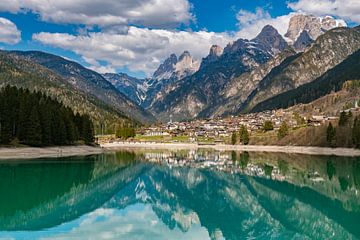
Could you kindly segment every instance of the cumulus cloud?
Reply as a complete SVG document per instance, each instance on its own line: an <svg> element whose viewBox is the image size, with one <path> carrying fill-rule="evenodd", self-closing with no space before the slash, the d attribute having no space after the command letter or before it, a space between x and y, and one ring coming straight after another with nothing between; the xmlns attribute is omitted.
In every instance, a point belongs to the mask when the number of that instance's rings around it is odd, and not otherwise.
<svg viewBox="0 0 360 240"><path fill-rule="evenodd" d="M21 41L21 33L17 28L17 27L14 23L9 20L4 18L0 18L0 42L8 44L15 44Z"/></svg>
<svg viewBox="0 0 360 240"><path fill-rule="evenodd" d="M111 32L92 32L87 35L73 35L66 33L49 33L45 32L34 34L32 38L44 44L65 49L70 50L81 56L93 69L97 69L101 71L127 67L130 71L142 71L150 76L159 65L170 53L181 54L184 50L188 50L195 58L200 59L208 54L211 45L216 44L224 47L229 41L233 40L231 36L227 34L202 31L194 32L178 31L174 31L159 29L140 28L131 26L126 33L122 34ZM109 65L101 69L99 62L105 62Z"/></svg>
<svg viewBox="0 0 360 240"><path fill-rule="evenodd" d="M91 26L96 25L102 27L118 25L136 24L151 27L166 26L170 26L191 21L194 17L191 12L191 4L186 0L96 0L64 0L60 1L56 0L2 0L0 7L0 11L9 11L14 13L30 11L40 16L43 21L61 23L82 24Z"/></svg>
<svg viewBox="0 0 360 240"><path fill-rule="evenodd" d="M271 25L276 28L281 35L285 35L287 31L289 24L290 18L296 13L291 13L287 15L284 15L273 18L268 12L261 8L257 8L255 12L245 11L247 10L241 10L237 13L236 17L238 21L238 25L239 29L237 36L241 38L250 39L254 38L260 32L263 27L267 25Z"/></svg>
<svg viewBox="0 0 360 240"><path fill-rule="evenodd" d="M306 12L311 13L315 15L330 15L339 17L353 22L360 23L360 0L300 0L295 2L291 2L287 5L293 10Z"/></svg>

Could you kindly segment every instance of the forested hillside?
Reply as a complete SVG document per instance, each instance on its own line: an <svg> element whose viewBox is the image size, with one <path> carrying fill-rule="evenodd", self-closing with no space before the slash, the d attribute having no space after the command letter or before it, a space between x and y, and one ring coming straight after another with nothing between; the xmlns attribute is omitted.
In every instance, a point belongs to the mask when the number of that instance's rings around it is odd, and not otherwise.
<svg viewBox="0 0 360 240"><path fill-rule="evenodd" d="M333 91L337 91L341 90L344 83L348 80L356 79L360 79L360 73L359 69L360 65L359 58L360 60L360 50L358 50L341 63L332 69L328 71L323 75L317 79L312 82L303 85L295 89L285 92L260 103L253 108L253 112L261 111L269 109L274 109L285 108L301 103L308 103L328 94Z"/></svg>
<svg viewBox="0 0 360 240"><path fill-rule="evenodd" d="M18 143L33 146L68 145L74 144L80 140L87 144L94 142L94 127L89 115L85 115L75 114L71 109L43 94L39 92L30 92L29 90L19 89L15 87L6 86L0 90L0 144Z"/></svg>

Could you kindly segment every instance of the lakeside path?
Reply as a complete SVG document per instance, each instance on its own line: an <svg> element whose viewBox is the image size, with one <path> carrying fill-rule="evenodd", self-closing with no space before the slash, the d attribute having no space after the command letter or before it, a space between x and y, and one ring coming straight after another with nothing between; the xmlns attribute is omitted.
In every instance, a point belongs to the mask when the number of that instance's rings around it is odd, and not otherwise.
<svg viewBox="0 0 360 240"><path fill-rule="evenodd" d="M360 156L360 149L344 148L331 148L317 147L295 146L273 146L251 145L227 145L223 144L211 145L200 145L192 143L141 143L137 142L133 143L127 142L116 142L114 143L109 143L101 144L101 147L108 150L135 149L168 149L179 150L183 149L194 150L204 148L208 149L212 149L220 151L237 151L260 152L273 152L290 153L297 154L320 155L324 155L347 156L351 157Z"/></svg>
<svg viewBox="0 0 360 240"><path fill-rule="evenodd" d="M103 152L103 149L99 147L83 146L62 146L60 147L46 147L42 148L28 147L21 147L17 148L13 147L8 147L0 148L0 160L17 159L45 158L67 157L72 156L83 156L88 155L99 154Z"/></svg>

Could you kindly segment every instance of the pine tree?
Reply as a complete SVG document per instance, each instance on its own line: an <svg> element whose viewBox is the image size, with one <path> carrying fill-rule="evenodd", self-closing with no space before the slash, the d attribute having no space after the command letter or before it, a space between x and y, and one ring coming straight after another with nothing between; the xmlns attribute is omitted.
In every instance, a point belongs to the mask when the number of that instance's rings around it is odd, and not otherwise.
<svg viewBox="0 0 360 240"><path fill-rule="evenodd" d="M245 145L247 145L249 142L249 134L247 129L246 126L242 125L241 124L240 133L240 142L244 144Z"/></svg>
<svg viewBox="0 0 360 240"><path fill-rule="evenodd" d="M289 130L289 128L286 122L284 121L280 127L278 131L278 138L281 139L285 137L287 134L288 136Z"/></svg>
<svg viewBox="0 0 360 240"><path fill-rule="evenodd" d="M327 142L331 144L332 144L333 141L336 135L336 130L333 126L331 122L330 122L327 128Z"/></svg>
<svg viewBox="0 0 360 240"><path fill-rule="evenodd" d="M94 142L94 130L93 125L88 115L84 115L83 117L82 115L82 134L81 132L82 138L86 144L89 144Z"/></svg>
<svg viewBox="0 0 360 240"><path fill-rule="evenodd" d="M344 111L343 110L340 114L340 116L338 124L340 126L346 126L348 122L349 118L349 115Z"/></svg>

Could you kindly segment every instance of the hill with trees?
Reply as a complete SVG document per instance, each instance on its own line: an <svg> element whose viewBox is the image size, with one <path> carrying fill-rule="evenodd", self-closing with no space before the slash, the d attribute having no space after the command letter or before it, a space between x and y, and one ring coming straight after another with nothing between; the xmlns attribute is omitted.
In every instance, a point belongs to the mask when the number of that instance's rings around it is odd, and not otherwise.
<svg viewBox="0 0 360 240"><path fill-rule="evenodd" d="M46 95L62 103L64 106L69 107L75 112L79 113L80 115L85 114L89 115L94 124L95 132L114 133L118 125L138 124L137 121L130 119L121 112L95 97L79 91L65 79L51 70L23 57L4 51L0 51L0 87L4 87L7 85L15 86L19 88L29 89L31 91L40 91Z"/></svg>

